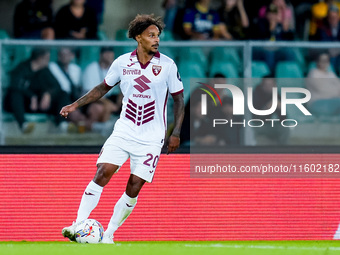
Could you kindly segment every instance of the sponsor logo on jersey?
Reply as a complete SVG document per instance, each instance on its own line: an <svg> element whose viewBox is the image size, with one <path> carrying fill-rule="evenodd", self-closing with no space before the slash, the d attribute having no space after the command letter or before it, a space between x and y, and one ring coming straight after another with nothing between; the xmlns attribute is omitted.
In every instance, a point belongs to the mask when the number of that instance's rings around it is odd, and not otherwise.
<svg viewBox="0 0 340 255"><path fill-rule="evenodd" d="M162 68L162 66L154 65L152 67L152 71L155 76L156 76L161 72Z"/></svg>
<svg viewBox="0 0 340 255"><path fill-rule="evenodd" d="M123 75L141 75L141 70L135 69L123 69Z"/></svg>
<svg viewBox="0 0 340 255"><path fill-rule="evenodd" d="M151 88L145 83L151 83L151 82L148 78L143 75L133 80L138 84L133 87L138 90L141 93L145 92L147 90Z"/></svg>
<svg viewBox="0 0 340 255"><path fill-rule="evenodd" d="M132 64L128 64L127 67L130 67L136 63L130 63Z"/></svg>
<svg viewBox="0 0 340 255"><path fill-rule="evenodd" d="M133 94L133 97L140 98L144 98L151 99L151 96L149 95L137 94Z"/></svg>
<svg viewBox="0 0 340 255"><path fill-rule="evenodd" d="M154 119L155 111L155 100L146 104L142 105L138 105L130 99L128 99L128 100L125 117L130 120L135 124L138 126L145 124L149 122Z"/></svg>

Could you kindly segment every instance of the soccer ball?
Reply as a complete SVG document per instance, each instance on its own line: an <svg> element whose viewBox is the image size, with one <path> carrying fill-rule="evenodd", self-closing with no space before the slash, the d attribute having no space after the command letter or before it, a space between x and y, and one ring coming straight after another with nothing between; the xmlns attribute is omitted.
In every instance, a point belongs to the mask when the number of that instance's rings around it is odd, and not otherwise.
<svg viewBox="0 0 340 255"><path fill-rule="evenodd" d="M75 237L77 242L80 243L97 243L101 242L102 238L103 238L104 230L103 226L97 220L91 219L87 219L77 224L75 231Z"/></svg>

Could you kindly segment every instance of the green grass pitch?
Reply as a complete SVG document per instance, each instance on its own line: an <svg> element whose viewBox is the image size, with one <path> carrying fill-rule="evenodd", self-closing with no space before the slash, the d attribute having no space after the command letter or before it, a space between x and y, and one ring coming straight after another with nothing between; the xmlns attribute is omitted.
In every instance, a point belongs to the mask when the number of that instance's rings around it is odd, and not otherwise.
<svg viewBox="0 0 340 255"><path fill-rule="evenodd" d="M193 254L197 255L204 254L213 254L252 255L312 255L327 255L340 254L340 241L236 241L214 242L201 241L199 242L178 242L174 241L166 242L118 242L114 245L102 244L82 244L67 242L22 242L0 242L0 254L9 255L37 255L41 254L48 255L58 255L79 254L83 255L112 254L120 254L118 255L129 254L148 255L155 254L159 255L176 254Z"/></svg>

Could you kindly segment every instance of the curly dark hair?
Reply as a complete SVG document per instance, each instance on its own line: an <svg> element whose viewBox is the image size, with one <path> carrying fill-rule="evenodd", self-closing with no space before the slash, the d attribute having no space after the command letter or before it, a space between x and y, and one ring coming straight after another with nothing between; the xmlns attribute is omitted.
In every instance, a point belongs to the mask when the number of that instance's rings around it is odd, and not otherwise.
<svg viewBox="0 0 340 255"><path fill-rule="evenodd" d="M144 32L144 30L148 28L150 25L154 25L158 27L160 33L161 33L164 27L164 23L162 21L161 17L157 17L155 18L153 14L149 15L144 15L146 14L141 15L139 13L135 18L135 19L130 22L128 32L128 37L131 38L135 39L137 35L139 35Z"/></svg>

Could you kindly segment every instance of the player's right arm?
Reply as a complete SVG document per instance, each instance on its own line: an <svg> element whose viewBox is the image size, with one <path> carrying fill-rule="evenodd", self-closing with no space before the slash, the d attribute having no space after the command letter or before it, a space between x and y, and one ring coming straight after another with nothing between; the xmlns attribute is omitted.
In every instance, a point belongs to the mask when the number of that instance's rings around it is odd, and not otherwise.
<svg viewBox="0 0 340 255"><path fill-rule="evenodd" d="M60 115L66 118L67 118L68 114L74 111L78 108L85 105L96 101L105 95L112 87L109 86L104 83L106 82L102 82L87 93L83 96L71 104L63 107L60 112Z"/></svg>

